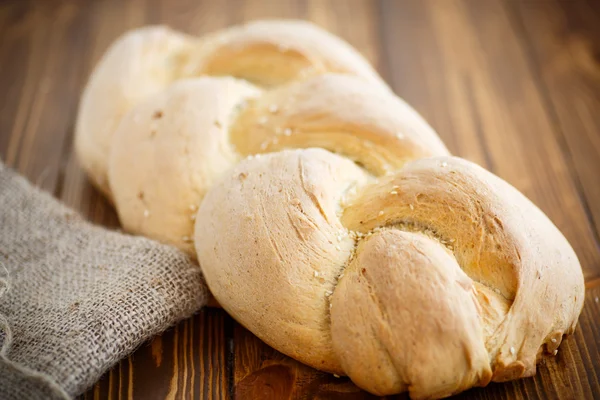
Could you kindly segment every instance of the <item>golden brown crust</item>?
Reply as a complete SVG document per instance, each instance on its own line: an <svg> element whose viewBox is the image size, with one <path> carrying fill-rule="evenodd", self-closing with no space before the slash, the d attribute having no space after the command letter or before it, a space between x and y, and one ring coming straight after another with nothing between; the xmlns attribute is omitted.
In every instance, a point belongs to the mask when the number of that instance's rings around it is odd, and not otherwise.
<svg viewBox="0 0 600 400"><path fill-rule="evenodd" d="M273 86L330 72L343 73L359 77L386 91L390 90L365 59L347 43L310 23L299 21L274 21L259 21L223 30L199 39L172 30L163 26L150 26L130 31L115 41L96 66L84 90L80 104L76 127L75 146L79 161L95 185L108 197L112 197L108 182L108 162L112 139L119 123L123 117L132 107L150 97L159 93L176 80L207 75L240 77L263 86Z"/></svg>
<svg viewBox="0 0 600 400"><path fill-rule="evenodd" d="M564 334L572 332L583 304L584 285L580 265L569 243L543 213L508 183L470 162L451 156L437 135L414 110L391 92L369 65L350 45L305 22L262 21L228 29L197 39L162 28L144 28L124 36L107 53L95 71L82 98L76 138L77 152L92 180L113 199L125 229L176 245L199 260L214 297L230 314L272 347L316 368L348 376L362 388L381 395L409 391L413 398L443 397L478 385L532 375L541 351L555 352Z"/></svg>
<svg viewBox="0 0 600 400"><path fill-rule="evenodd" d="M127 34L113 45L97 67L83 96L77 134L78 153L92 179L115 203L123 228L179 247L195 258L192 240L195 212L206 191L223 172L231 168L244 156L292 147L320 147L348 155L360 153L365 166L376 174L400 168L407 160L434 155L448 154L446 148L433 130L412 108L391 93L364 59L344 42L310 24L302 22L289 23L263 21L223 30L197 40L162 27L144 28ZM264 82L291 69L285 57L295 58L300 53L303 58L302 76L282 76L276 81ZM266 91L244 80L219 75L238 75L264 85L281 84L276 89ZM257 46L277 54L277 61L265 61L263 52L252 52ZM330 74L331 70L346 74Z"/></svg>
<svg viewBox="0 0 600 400"><path fill-rule="evenodd" d="M251 22L213 33L200 39L196 48L189 53L185 74L195 76L203 74L218 76L232 76L249 81L262 87L272 87L327 73L347 74L360 77L380 89L389 90L387 86L367 61L351 46L339 38L306 21L292 20L266 20Z"/></svg>
<svg viewBox="0 0 600 400"><path fill-rule="evenodd" d="M355 257L346 269L334 292L331 311L331 325L333 344L343 369L357 384L379 395L408 391L413 398L444 397L474 386L484 386L490 381L492 373L483 339L483 333L472 281L460 268L455 259L445 249L443 245L422 234L389 228L376 232L358 243ZM381 370L381 375L372 373Z"/></svg>
<svg viewBox="0 0 600 400"><path fill-rule="evenodd" d="M432 128L409 106L401 99L365 81L349 75L324 74L298 82L292 83L270 91L248 103L232 126L230 132L231 140L244 155L277 151L288 148L320 147L359 160L370 171L376 174L384 174L400 168L408 160L436 155L448 154L447 149Z"/></svg>
<svg viewBox="0 0 600 400"><path fill-rule="evenodd" d="M267 343L309 365L336 373L348 374L359 386L380 395L409 390L414 398L444 397L475 385L485 385L490 379L501 381L534 374L538 354L543 348L552 353L563 335L572 330L583 305L583 278L579 263L569 244L543 213L513 187L474 164L455 157L426 158L410 162L395 174L375 180L347 159L319 149L278 152L244 161L210 190L199 211L195 229L196 250L212 292L228 312ZM354 186L357 195L348 192Z"/></svg>

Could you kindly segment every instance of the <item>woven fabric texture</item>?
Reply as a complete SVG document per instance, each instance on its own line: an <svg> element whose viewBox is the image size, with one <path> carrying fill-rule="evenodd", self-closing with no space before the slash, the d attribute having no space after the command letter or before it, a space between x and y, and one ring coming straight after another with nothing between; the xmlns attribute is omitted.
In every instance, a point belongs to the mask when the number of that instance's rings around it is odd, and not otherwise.
<svg viewBox="0 0 600 400"><path fill-rule="evenodd" d="M47 194L34 187L0 162L0 399L63 399L78 395L97 381L104 372L146 340L164 330L179 320L189 316L207 303L208 291L198 265L180 251L144 238L131 236L94 226Z"/></svg>

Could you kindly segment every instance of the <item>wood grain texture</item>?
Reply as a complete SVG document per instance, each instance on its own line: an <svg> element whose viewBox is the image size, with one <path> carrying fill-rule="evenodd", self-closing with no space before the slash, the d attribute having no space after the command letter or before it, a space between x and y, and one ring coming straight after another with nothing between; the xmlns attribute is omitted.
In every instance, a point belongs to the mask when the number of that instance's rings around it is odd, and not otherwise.
<svg viewBox="0 0 600 400"><path fill-rule="evenodd" d="M536 84L545 100L545 107L548 111L557 132L557 140L564 152L566 160L570 168L576 171L572 176L580 194L582 203L592 222L593 234L597 246L600 242L598 227L600 223L600 188L597 163L600 154L600 51L600 1L579 1L572 4L555 1L547 2L535 2L511 3L515 17L516 30L520 34L525 47L531 68L535 71Z"/></svg>
<svg viewBox="0 0 600 400"><path fill-rule="evenodd" d="M558 132L536 78L537 74L528 63L527 50L513 26L512 15L507 9L507 2L493 1L450 1L439 2L384 2L382 14L386 40L386 55L390 61L391 80L397 93L420 110L441 135L453 153L475 161L514 185L541 208L559 228L572 244L582 263L586 279L600 278L600 255L594 235L594 224L587 217L578 187L572 177L577 173L571 168L558 138L562 133ZM402 37L410 37L417 41L401 49L397 45ZM415 74L414 78L405 78L410 74ZM593 164L587 167L594 172Z"/></svg>
<svg viewBox="0 0 600 400"><path fill-rule="evenodd" d="M73 0L3 0L0 9L0 158L98 224L119 228L115 211L90 185L72 154L72 137L78 99L90 71L110 43L125 30L150 23L163 23L197 35L256 18L302 18L314 21L350 42L368 57L396 91L428 119L454 153L485 166L520 189L546 212L572 243L584 268L587 289L585 306L576 333L562 344L557 357L544 358L535 377L471 390L456 397L468 399L508 399L537 398L583 399L600 397L600 179L600 2L589 1L365 0L340 1L332 0L224 0L126 0L79 1ZM271 349L221 311L207 308L146 344L107 373L82 399L374 399L347 380L311 369Z"/></svg>

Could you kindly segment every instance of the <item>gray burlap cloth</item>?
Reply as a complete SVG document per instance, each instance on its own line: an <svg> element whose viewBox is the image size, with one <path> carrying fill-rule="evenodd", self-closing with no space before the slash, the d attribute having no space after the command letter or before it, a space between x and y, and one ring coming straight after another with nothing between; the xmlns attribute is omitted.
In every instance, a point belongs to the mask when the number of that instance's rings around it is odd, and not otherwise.
<svg viewBox="0 0 600 400"><path fill-rule="evenodd" d="M143 238L130 236L94 226L47 194L35 188L0 162L0 399L62 399L77 395L95 383L106 370L150 337L161 332L179 320L189 316L207 302L208 293L198 266L176 249Z"/></svg>

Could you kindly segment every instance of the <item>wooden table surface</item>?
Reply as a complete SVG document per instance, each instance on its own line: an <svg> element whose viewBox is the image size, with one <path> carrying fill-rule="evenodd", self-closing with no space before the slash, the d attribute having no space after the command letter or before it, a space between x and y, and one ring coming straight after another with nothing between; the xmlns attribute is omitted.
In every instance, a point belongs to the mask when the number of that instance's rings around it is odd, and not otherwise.
<svg viewBox="0 0 600 400"><path fill-rule="evenodd" d="M600 1L504 1L482 0L296 1L102 0L96 1L0 0L0 157L24 175L97 223L118 227L115 211L89 184L72 154L73 129L79 95L91 69L112 40L125 30L145 24L164 23L197 35L248 20L269 17L302 18L314 21L349 41L371 60L392 87L430 122L453 153L477 162L517 187L543 210L565 234L580 258L586 281L586 300L576 333L564 342L556 356L543 360L535 377L463 392L460 398L556 398L569 399L600 398ZM220 310L207 308L143 346L113 369L82 398L186 399L190 398L323 399L362 399L371 397L344 378L338 379L304 366L269 348Z"/></svg>

